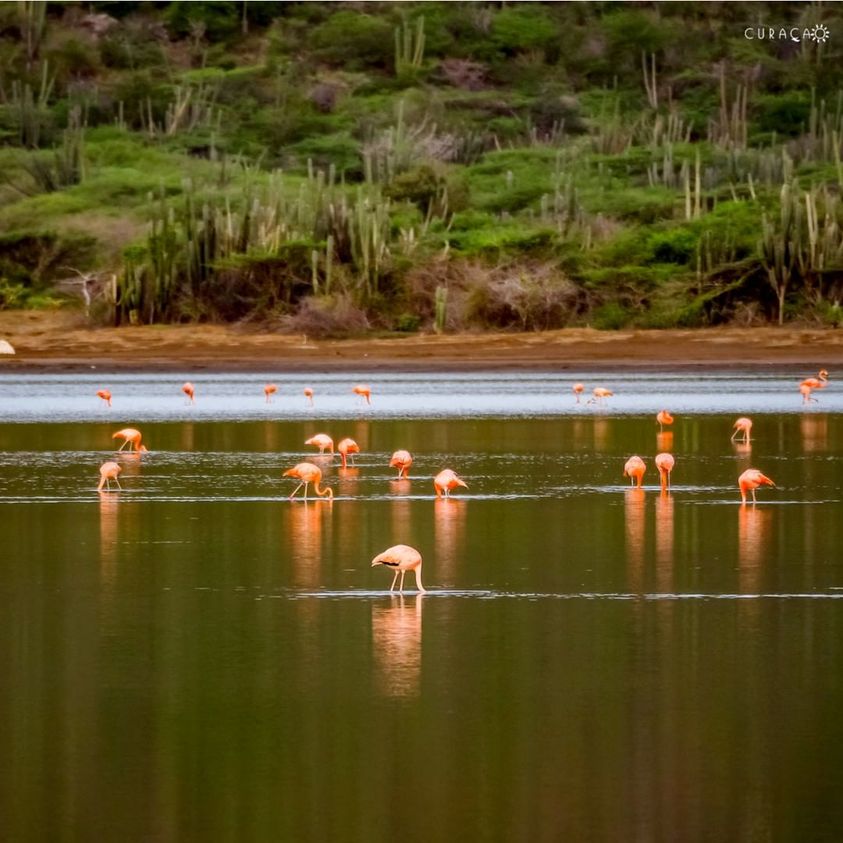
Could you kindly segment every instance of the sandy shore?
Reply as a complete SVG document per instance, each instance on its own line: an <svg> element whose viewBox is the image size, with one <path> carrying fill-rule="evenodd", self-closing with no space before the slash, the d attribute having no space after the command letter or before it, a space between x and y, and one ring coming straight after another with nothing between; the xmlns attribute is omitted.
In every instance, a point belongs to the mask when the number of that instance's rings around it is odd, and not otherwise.
<svg viewBox="0 0 843 843"><path fill-rule="evenodd" d="M719 328L700 330L630 331L604 332L584 328L525 334L476 334L455 336L411 335L400 338L314 341L306 337L267 333L239 326L201 325L91 328L80 315L69 312L0 311L0 338L12 343L17 355L0 357L0 371L82 371L94 367L111 371L294 371L553 370L607 368L707 369L801 367L809 373L819 368L839 368L843 360L843 330L775 328Z"/></svg>

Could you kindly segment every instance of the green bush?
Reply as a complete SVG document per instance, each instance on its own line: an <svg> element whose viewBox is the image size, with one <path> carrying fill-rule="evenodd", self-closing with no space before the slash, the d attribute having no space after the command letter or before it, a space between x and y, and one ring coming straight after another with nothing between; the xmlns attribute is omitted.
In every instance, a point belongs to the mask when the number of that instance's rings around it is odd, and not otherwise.
<svg viewBox="0 0 843 843"><path fill-rule="evenodd" d="M346 67L352 70L371 67L384 68L391 66L394 61L394 35L393 26L381 18L353 11L338 11L311 33L310 41L318 57L325 61Z"/></svg>
<svg viewBox="0 0 843 843"><path fill-rule="evenodd" d="M556 41L558 34L556 24L541 4L517 4L503 9L495 15L492 23L491 34L492 43L504 54L509 55L521 52L546 49Z"/></svg>
<svg viewBox="0 0 843 843"><path fill-rule="evenodd" d="M610 301L601 305L594 310L591 315L591 323L593 327L602 330L617 330L626 327L632 319L632 314L624 307L619 303L615 301Z"/></svg>

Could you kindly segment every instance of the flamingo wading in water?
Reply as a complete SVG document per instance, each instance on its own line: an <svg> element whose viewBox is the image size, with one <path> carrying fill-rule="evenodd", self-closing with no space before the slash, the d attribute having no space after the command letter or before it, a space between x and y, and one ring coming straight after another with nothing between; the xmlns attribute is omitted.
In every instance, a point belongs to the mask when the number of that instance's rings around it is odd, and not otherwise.
<svg viewBox="0 0 843 843"><path fill-rule="evenodd" d="M371 404L371 389L369 385L365 384L358 384L353 387L352 392L359 397L365 398L367 404Z"/></svg>
<svg viewBox="0 0 843 843"><path fill-rule="evenodd" d="M332 455L334 451L334 444L332 438L326 434L320 434L315 435L309 439L305 441L304 445L312 445L319 448L320 454L324 454L326 448Z"/></svg>
<svg viewBox="0 0 843 843"><path fill-rule="evenodd" d="M317 466L311 463L303 462L284 472L282 476L295 478L301 481L289 497L291 499L295 496L299 489L304 485L304 500L307 501L307 492L309 484L313 483L316 494L321 497L333 498L333 490L328 487L320 488L322 473L321 469Z"/></svg>
<svg viewBox="0 0 843 843"><path fill-rule="evenodd" d="M96 396L105 401L108 407L112 407L111 398L112 400L112 395L110 391L106 389L101 389L96 392Z"/></svg>
<svg viewBox="0 0 843 843"><path fill-rule="evenodd" d="M663 431L664 425L673 425L674 420L670 413L666 410L662 410L657 414L656 419L660 426L660 431Z"/></svg>
<svg viewBox="0 0 843 843"><path fill-rule="evenodd" d="M310 407L314 405L313 397L314 393L313 388L307 387L303 389L303 393L308 400Z"/></svg>
<svg viewBox="0 0 843 843"><path fill-rule="evenodd" d="M757 502L755 491L760 485L767 485L775 487L775 483L760 471L756 469L748 469L742 473L738 479L738 483L742 500L742 504L746 504L746 493L751 492L753 505Z"/></svg>
<svg viewBox="0 0 843 843"><path fill-rule="evenodd" d="M739 417L734 424L734 431L731 437L731 441L741 441L745 443L749 443L751 430L753 424L750 418L746 417ZM742 438L739 438L739 434L742 434Z"/></svg>
<svg viewBox="0 0 843 843"><path fill-rule="evenodd" d="M111 461L107 461L99 467L100 479L97 489L100 493L105 485L107 491L110 491L110 481L114 480L118 489L122 488L119 483L118 476L122 469L118 463Z"/></svg>
<svg viewBox="0 0 843 843"><path fill-rule="evenodd" d="M576 403L580 403L580 397L584 391L585 387L582 383L576 383L572 385L572 390L575 396Z"/></svg>
<svg viewBox="0 0 843 843"><path fill-rule="evenodd" d="M398 450L392 454L389 464L390 467L398 468L398 479L405 478L409 478L409 470L413 463L413 457L407 450Z"/></svg>
<svg viewBox="0 0 843 843"><path fill-rule="evenodd" d="M188 403L193 404L195 403L195 386L190 382L186 382L181 388L181 390L186 396L188 400Z"/></svg>
<svg viewBox="0 0 843 843"><path fill-rule="evenodd" d="M655 464L659 472L660 477L661 489L665 491L670 489L670 474L674 466L675 462L673 455L666 452L658 454L655 458Z"/></svg>
<svg viewBox="0 0 843 843"><path fill-rule="evenodd" d="M266 403L271 403L271 397L277 393L278 389L277 385L273 383L269 383L264 386L264 391Z"/></svg>
<svg viewBox="0 0 843 843"><path fill-rule="evenodd" d="M604 399L613 396L613 392L608 389L600 387L595 387L592 392L592 398L588 400L589 404L593 403L602 404Z"/></svg>
<svg viewBox="0 0 843 843"><path fill-rule="evenodd" d="M345 438L340 441L337 447L337 450L341 457L342 461L342 467L347 468L347 458L351 456L351 461L353 466L353 454L361 452L359 446L352 438Z"/></svg>
<svg viewBox="0 0 843 843"><path fill-rule="evenodd" d="M427 590L423 587L421 578L422 558L418 550L406 545L400 544L389 548L372 559L371 568L381 565L395 570L395 575L389 591L394 591L400 573L401 579L398 591L403 592L404 575L408 571L413 571L415 575L417 588L421 594Z"/></svg>
<svg viewBox="0 0 843 843"><path fill-rule="evenodd" d="M811 397L812 390L825 388L828 384L828 371L824 369L818 372L817 378L808 378L802 381L799 386L800 392L803 397L803 403L807 403L817 400Z"/></svg>
<svg viewBox="0 0 843 843"><path fill-rule="evenodd" d="M122 451L128 444L129 451L142 452L147 452L147 447L141 444L142 435L139 430L132 428L126 428L112 434L112 439L116 439L120 438L124 440L118 451Z"/></svg>
<svg viewBox="0 0 843 843"><path fill-rule="evenodd" d="M634 483L639 488L642 486L643 476L646 470L646 466L642 458L638 456L632 456L625 463L623 471L623 476L628 476L631 482L630 485Z"/></svg>
<svg viewBox="0 0 843 843"><path fill-rule="evenodd" d="M452 469L445 469L436 475L433 481L435 490L437 497L450 497L450 491L459 486L468 488L467 484L460 478L456 474Z"/></svg>

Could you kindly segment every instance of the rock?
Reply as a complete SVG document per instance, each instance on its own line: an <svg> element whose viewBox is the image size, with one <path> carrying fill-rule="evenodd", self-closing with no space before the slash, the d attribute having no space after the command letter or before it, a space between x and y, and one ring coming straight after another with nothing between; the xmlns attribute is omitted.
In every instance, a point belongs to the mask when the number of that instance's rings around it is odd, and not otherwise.
<svg viewBox="0 0 843 843"><path fill-rule="evenodd" d="M16 353L12 345L8 341L4 340L0 340L0 354L9 355L13 355Z"/></svg>

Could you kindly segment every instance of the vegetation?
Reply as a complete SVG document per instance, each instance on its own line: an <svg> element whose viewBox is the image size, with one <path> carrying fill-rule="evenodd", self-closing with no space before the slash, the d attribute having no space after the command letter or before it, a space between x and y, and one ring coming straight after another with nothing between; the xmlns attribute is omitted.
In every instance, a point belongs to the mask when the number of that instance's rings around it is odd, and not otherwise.
<svg viewBox="0 0 843 843"><path fill-rule="evenodd" d="M83 296L92 318L114 323L208 320L261 320L284 330L327 335L380 331L540 330L571 325L660 327L795 321L839 325L843 295L843 17L835 4L483 3L246 3L209 0L205 2L6 3L0 11L0 307L50 306L72 293ZM820 23L832 34L825 42L810 35Z"/></svg>

